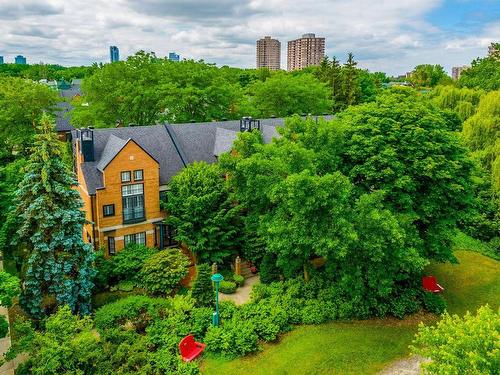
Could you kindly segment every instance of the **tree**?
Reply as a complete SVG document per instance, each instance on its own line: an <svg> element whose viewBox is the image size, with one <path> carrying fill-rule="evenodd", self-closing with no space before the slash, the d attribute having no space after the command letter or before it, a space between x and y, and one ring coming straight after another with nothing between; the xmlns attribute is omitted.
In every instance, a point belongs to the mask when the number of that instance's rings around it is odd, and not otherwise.
<svg viewBox="0 0 500 375"><path fill-rule="evenodd" d="M91 281L94 275L93 262L94 254L91 246L83 242L82 229L85 219L84 213L80 209L82 205L78 192L73 188L76 184L74 177L66 168L61 159L61 145L53 129L53 125L48 116L44 114L40 122L31 155L25 170L24 177L17 192L17 205L16 212L20 219L20 227L18 231L18 243L23 243L28 250L27 269L23 277L21 302L27 312L38 318L42 315L42 301L45 296L54 296L58 305L68 304L72 311L86 314L90 313L90 298L93 285Z"/></svg>
<svg viewBox="0 0 500 375"><path fill-rule="evenodd" d="M343 79L343 97L344 95L346 105L349 106L355 103L356 99L357 91L357 71L356 67L357 63L354 59L354 55L350 52L348 55L348 58L342 69Z"/></svg>
<svg viewBox="0 0 500 375"><path fill-rule="evenodd" d="M439 84L450 83L451 79L446 73L441 65L422 64L415 67L410 77L410 81L414 86L418 88L427 87L434 87Z"/></svg>
<svg viewBox="0 0 500 375"><path fill-rule="evenodd" d="M263 82L255 82L248 91L253 95L250 99L249 105L254 107L256 112L251 114L258 117L265 117L276 116L283 117L295 114L322 114L331 108L331 103L329 97L329 90L311 74L303 74L295 76L285 73L277 73Z"/></svg>
<svg viewBox="0 0 500 375"><path fill-rule="evenodd" d="M6 307L11 307L13 302L13 298L17 297L20 292L20 280L15 276L9 274L9 273L0 270L0 305Z"/></svg>
<svg viewBox="0 0 500 375"><path fill-rule="evenodd" d="M14 150L22 154L26 154L33 139L38 121L43 112L54 113L56 105L60 98L57 92L44 85L26 79L6 77L2 78L0 75L0 143L3 149L7 154L11 155Z"/></svg>
<svg viewBox="0 0 500 375"><path fill-rule="evenodd" d="M210 265L206 263L201 264L197 265L197 276L192 287L191 292L192 297L196 299L198 306L211 306L214 301L214 291L211 279L211 269Z"/></svg>
<svg viewBox="0 0 500 375"><path fill-rule="evenodd" d="M69 306L61 306L57 312L45 321L45 331L36 331L30 321L19 321L14 324L15 329L20 339L15 341L7 356L10 360L20 353L29 353L26 362L20 365L19 371L24 371L35 374L88 374L113 372L108 366L108 358L98 336L93 330L93 323L90 317L81 318L72 314Z"/></svg>
<svg viewBox="0 0 500 375"><path fill-rule="evenodd" d="M146 247L146 246L138 244L129 244L117 254L107 261L110 263L111 282L116 283L120 281L129 280L139 282L139 273L146 261L157 252L156 249Z"/></svg>
<svg viewBox="0 0 500 375"><path fill-rule="evenodd" d="M239 208L230 198L223 172L217 164L210 165L204 162L197 162L187 166L171 180L166 207L169 214L166 221L176 229L175 238L179 241L185 243L190 250L196 255L198 262L221 262L227 257L235 253L239 246L239 225L238 218Z"/></svg>
<svg viewBox="0 0 500 375"><path fill-rule="evenodd" d="M422 364L423 369L430 374L496 374L500 366L500 358L498 354L498 339L500 332L500 310L496 312L486 305L478 309L477 314L472 316L469 312L463 317L446 313L436 326L425 326L421 323L412 347L412 352L432 360Z"/></svg>
<svg viewBox="0 0 500 375"><path fill-rule="evenodd" d="M163 250L156 253L146 260L140 272L139 278L142 286L152 294L166 295L170 294L179 283L188 273L188 267L190 264L189 258L179 249L172 249L168 250Z"/></svg>
<svg viewBox="0 0 500 375"><path fill-rule="evenodd" d="M492 57L474 60L471 67L462 72L457 83L460 87L464 87L480 89L487 91L500 90L500 60Z"/></svg>

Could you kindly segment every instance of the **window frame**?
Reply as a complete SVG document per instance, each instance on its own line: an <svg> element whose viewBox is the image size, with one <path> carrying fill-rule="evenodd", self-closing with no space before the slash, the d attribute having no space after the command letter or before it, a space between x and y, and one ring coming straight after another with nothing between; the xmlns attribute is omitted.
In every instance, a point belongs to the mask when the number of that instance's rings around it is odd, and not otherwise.
<svg viewBox="0 0 500 375"><path fill-rule="evenodd" d="M141 231L143 232L140 232L129 234L124 235L124 247L125 247L130 244L139 244L145 246L146 246L147 242L147 235L145 231ZM143 242L139 242L138 240L139 236L143 238Z"/></svg>
<svg viewBox="0 0 500 375"><path fill-rule="evenodd" d="M144 181L144 170L142 169L137 169L139 170L134 170L133 173L134 182L139 181ZM136 173L140 171L141 177L140 179L136 178Z"/></svg>
<svg viewBox="0 0 500 375"><path fill-rule="evenodd" d="M129 184L121 186L122 206L122 215L124 224L136 223L144 221L146 217L145 207L144 186L143 182L138 184ZM136 202L142 201L142 210L138 209L139 205L133 205L135 199ZM140 186L141 193L136 192L134 193L133 189L138 186ZM132 190L130 193L124 193L125 190ZM135 213L135 211L140 212L141 215ZM127 216L125 213L128 209ZM130 215L133 217L126 218ZM131 214L128 213L131 212Z"/></svg>
<svg viewBox="0 0 500 375"><path fill-rule="evenodd" d="M111 236L108 236L107 240L108 248L108 255L112 256L115 255L116 255L116 244L115 237Z"/></svg>
<svg viewBox="0 0 500 375"><path fill-rule="evenodd" d="M107 204L102 206L103 212L103 217L108 217L115 216L115 204ZM112 209L112 213L106 213L106 209L107 207L111 207Z"/></svg>
<svg viewBox="0 0 500 375"><path fill-rule="evenodd" d="M132 182L132 176L131 171L122 171L121 174L121 182L123 183L127 183ZM128 175L128 180L124 179L124 175Z"/></svg>

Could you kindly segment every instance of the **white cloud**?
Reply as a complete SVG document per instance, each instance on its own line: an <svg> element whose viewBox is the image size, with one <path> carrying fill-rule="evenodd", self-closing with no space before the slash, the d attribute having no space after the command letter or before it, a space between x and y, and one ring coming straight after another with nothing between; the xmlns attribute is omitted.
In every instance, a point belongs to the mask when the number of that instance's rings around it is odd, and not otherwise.
<svg viewBox="0 0 500 375"><path fill-rule="evenodd" d="M282 66L286 61L286 42L308 32L326 37L327 54L342 59L352 50L362 67L394 74L406 72L419 63L440 63L451 71L451 66L468 64L473 58L486 53L485 46L500 35L500 26L496 24L486 25L482 32L465 38L452 35L427 22L424 15L442 5L442 0L318 0L314 2L291 0L161 0L124 0L66 1L0 0L0 53L10 62L16 54L24 54L32 62L41 61L66 64L88 64L94 61L108 61L109 45L118 45L122 58L139 50L155 51L159 57L175 51L184 57L243 67L253 67L255 63L255 40L265 35L277 37L282 43Z"/></svg>

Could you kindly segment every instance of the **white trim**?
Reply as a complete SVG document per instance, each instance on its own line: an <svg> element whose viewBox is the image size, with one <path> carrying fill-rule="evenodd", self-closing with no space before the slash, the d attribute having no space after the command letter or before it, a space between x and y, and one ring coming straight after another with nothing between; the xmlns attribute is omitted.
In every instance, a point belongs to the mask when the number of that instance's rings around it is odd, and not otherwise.
<svg viewBox="0 0 500 375"><path fill-rule="evenodd" d="M157 218L149 219L148 220L137 223L132 224L120 225L113 226L111 227L99 228L99 232L103 233L104 232L116 230L121 229L128 228L143 224L151 224L158 221L162 221L166 217L161 217Z"/></svg>
<svg viewBox="0 0 500 375"><path fill-rule="evenodd" d="M160 191L169 191L170 189L171 188L167 185L160 185L159 190Z"/></svg>

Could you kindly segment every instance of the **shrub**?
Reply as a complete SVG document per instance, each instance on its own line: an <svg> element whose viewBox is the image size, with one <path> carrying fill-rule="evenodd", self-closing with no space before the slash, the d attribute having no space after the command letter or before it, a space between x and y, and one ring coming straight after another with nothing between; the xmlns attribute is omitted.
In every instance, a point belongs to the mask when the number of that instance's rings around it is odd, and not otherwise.
<svg viewBox="0 0 500 375"><path fill-rule="evenodd" d="M289 317L287 312L281 305L269 300L263 300L256 303L254 303L243 305L240 310L233 319L236 321L249 321L254 322L256 332L260 338L266 341L275 341L280 333L289 329Z"/></svg>
<svg viewBox="0 0 500 375"><path fill-rule="evenodd" d="M130 292L134 289L135 285L136 284L132 281L121 281L113 288L111 288L111 291L118 290L116 291Z"/></svg>
<svg viewBox="0 0 500 375"><path fill-rule="evenodd" d="M96 273L93 280L94 284L94 290L102 290L108 287L113 276L113 269L114 267L112 263L112 259L106 259L104 256L104 251L105 250L101 249L96 253L95 262Z"/></svg>
<svg viewBox="0 0 500 375"><path fill-rule="evenodd" d="M245 279L243 276L234 274L233 279L237 286L240 287L244 285Z"/></svg>
<svg viewBox="0 0 500 375"><path fill-rule="evenodd" d="M223 280L223 281L220 282L219 291L222 293L227 294L231 294L236 292L237 286L235 282Z"/></svg>
<svg viewBox="0 0 500 375"><path fill-rule="evenodd" d="M18 296L20 292L20 281L17 277L10 274L4 271L0 271L0 304L3 306L8 307L12 306L13 298Z"/></svg>
<svg viewBox="0 0 500 375"><path fill-rule="evenodd" d="M149 292L153 294L162 295L169 294L188 273L188 267L190 264L188 257L182 253L180 249L169 249L160 251L153 255L145 261L139 275L141 285Z"/></svg>
<svg viewBox="0 0 500 375"><path fill-rule="evenodd" d="M308 300L302 310L302 324L320 324L326 322L329 318L329 304L319 300Z"/></svg>
<svg viewBox="0 0 500 375"><path fill-rule="evenodd" d="M276 255L272 254L266 254L263 258L259 268L260 278L261 283L268 284L272 282L280 280L280 272L276 264Z"/></svg>
<svg viewBox="0 0 500 375"><path fill-rule="evenodd" d="M110 260L112 271L112 277L114 282L118 282L122 280L132 280L139 281L138 276L146 260L156 253L156 250L139 244L129 244L116 255L111 258Z"/></svg>
<svg viewBox="0 0 500 375"><path fill-rule="evenodd" d="M500 332L500 309L496 313L488 306L479 307L476 315L467 314L463 317L446 313L436 326L425 326L421 323L412 349L413 353L432 359L431 361L422 365L430 374L496 374L500 366L500 358L498 354L498 339Z"/></svg>
<svg viewBox="0 0 500 375"><path fill-rule="evenodd" d="M230 320L222 323L222 325L218 327L209 326L204 341L207 346L207 350L230 357L240 356L257 351L258 349L258 338L255 329L254 323L250 321L244 321Z"/></svg>
<svg viewBox="0 0 500 375"><path fill-rule="evenodd" d="M1 339L7 336L9 328L9 324L5 317L6 316L0 315L0 339Z"/></svg>
<svg viewBox="0 0 500 375"><path fill-rule="evenodd" d="M428 292L425 292L423 298L424 305L426 310L432 313L439 314L443 313L446 309L446 302L443 298L443 297L437 294Z"/></svg>
<svg viewBox="0 0 500 375"><path fill-rule="evenodd" d="M196 338L200 338L204 336L211 322L213 311L213 309L209 307L201 307L193 309L191 316L191 328L190 333L192 333Z"/></svg>
<svg viewBox="0 0 500 375"><path fill-rule="evenodd" d="M210 278L211 276L211 267L207 264L204 263L197 266L197 276L194 282L193 286L191 290L191 294L196 300L196 304L199 306L208 306L212 304L214 300L214 293L213 284Z"/></svg>

